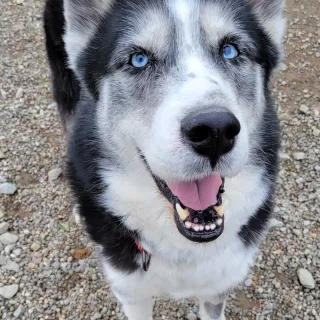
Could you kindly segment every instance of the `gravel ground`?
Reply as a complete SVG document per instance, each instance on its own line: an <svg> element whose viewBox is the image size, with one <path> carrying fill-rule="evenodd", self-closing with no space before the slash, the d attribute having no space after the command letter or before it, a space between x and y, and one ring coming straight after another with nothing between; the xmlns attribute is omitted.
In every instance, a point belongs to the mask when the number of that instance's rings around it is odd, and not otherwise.
<svg viewBox="0 0 320 320"><path fill-rule="evenodd" d="M0 5L0 179L0 193L12 193L12 195L0 195L0 316L5 319L124 319L123 315L103 279L91 244L70 215L71 209L71 199L63 173L63 158L65 146L55 107L52 102L48 69L44 52L42 28L42 0L1 0ZM287 12L289 18L286 42L287 51L285 63L275 81L274 91L281 121L283 143L276 209L271 231L248 278L230 297L227 312L229 319L293 319L297 320L320 319L320 214L319 210L320 180L319 144L320 82L320 0L289 0ZM197 301L189 300L175 302L168 299L156 300L155 319L196 319L198 309Z"/></svg>

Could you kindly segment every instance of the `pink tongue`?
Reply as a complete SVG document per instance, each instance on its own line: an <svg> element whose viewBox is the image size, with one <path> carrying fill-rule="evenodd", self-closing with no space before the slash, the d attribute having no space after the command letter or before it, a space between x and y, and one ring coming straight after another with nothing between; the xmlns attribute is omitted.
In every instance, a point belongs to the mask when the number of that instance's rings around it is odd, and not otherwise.
<svg viewBox="0 0 320 320"><path fill-rule="evenodd" d="M203 210L207 208L211 205L214 205L217 201L217 195L222 182L220 175L211 175L201 180L197 180L192 182L186 182L168 183L168 186L173 194L178 197L181 202L184 206L188 207L194 210Z"/></svg>

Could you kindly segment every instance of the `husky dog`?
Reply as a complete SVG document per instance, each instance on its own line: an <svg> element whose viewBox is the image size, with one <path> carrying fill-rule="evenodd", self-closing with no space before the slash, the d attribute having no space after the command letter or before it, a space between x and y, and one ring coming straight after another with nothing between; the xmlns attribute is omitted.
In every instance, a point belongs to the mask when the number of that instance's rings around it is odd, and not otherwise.
<svg viewBox="0 0 320 320"><path fill-rule="evenodd" d="M129 320L152 320L153 297L169 294L173 298L197 296L200 302L200 316L202 320L225 319L224 312L228 293L244 279L265 234L272 209L278 163L279 133L275 107L270 94L270 78L281 60L282 42L285 26L283 0L47 0L45 12L46 45L53 78L54 93L69 139L69 179L86 229L97 246L103 270L114 294L121 303Z"/></svg>

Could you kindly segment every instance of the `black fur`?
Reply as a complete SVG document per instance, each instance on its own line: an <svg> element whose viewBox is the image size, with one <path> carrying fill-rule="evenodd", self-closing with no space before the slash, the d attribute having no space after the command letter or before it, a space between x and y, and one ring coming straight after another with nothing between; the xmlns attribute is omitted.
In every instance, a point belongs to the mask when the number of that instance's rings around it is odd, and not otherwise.
<svg viewBox="0 0 320 320"><path fill-rule="evenodd" d="M101 152L101 142L92 125L96 110L94 101L80 101L81 87L75 75L67 66L67 56L62 38L65 22L63 15L63 0L47 0L44 15L44 23L46 38L46 46L53 79L53 92L62 119L65 123L72 114L76 113L75 126L69 145L69 177L72 189L80 206L80 213L85 219L89 234L93 240L102 246L105 255L114 266L126 272L132 272L139 268L135 258L139 253L134 241L140 236L135 232L126 229L122 221L111 213L102 208L98 200L99 196L107 187L98 174L98 160L109 162L112 155ZM255 150L255 161L262 161L258 164L266 167L266 177L274 186L278 163L277 153L279 148L279 131L274 106L271 101L268 86L270 74L278 61L279 55L268 37L249 11L238 16L244 20L240 23L248 31L259 49L256 55L247 57L260 64L265 69L265 93L269 103L261 124L265 128L258 128L262 132L267 132L267 136L261 137L260 149ZM87 87L94 98L98 98L98 83L103 76L114 71L108 62L116 46L117 40L125 30L124 19L119 19L126 11L129 3L136 2L147 5L146 0L138 0L130 1L126 0L117 2L112 11L106 14L86 50L80 55L81 67ZM274 191L272 187L269 191L270 196L257 212L239 232L239 236L246 246L253 245L265 229L271 214ZM231 0L230 5L236 3ZM169 60L172 65L174 60Z"/></svg>
<svg viewBox="0 0 320 320"><path fill-rule="evenodd" d="M70 116L74 113L76 104L77 104L80 98L80 85L73 71L67 67L67 53L66 53L62 36L64 31L65 21L63 13L63 0L47 0L45 5L44 16L44 27L46 39L46 45L47 53L52 75L53 89L53 96L58 105L58 109L63 123L65 127Z"/></svg>
<svg viewBox="0 0 320 320"><path fill-rule="evenodd" d="M103 182L100 175L98 174L100 161L107 163L112 160L112 155L103 154L100 140L91 125L94 121L96 108L92 101L81 101L77 107L77 113L75 121L75 126L69 142L69 161L68 166L69 180L77 202L80 206L80 215L84 218L88 233L94 241L103 247L103 252L113 266L125 272L134 272L138 267L136 261L136 257L139 252L135 242L139 237L137 233L133 231L129 231L123 224L121 220L105 210L99 204L99 198L102 192L106 190L108 186Z"/></svg>
<svg viewBox="0 0 320 320"><path fill-rule="evenodd" d="M268 98L267 108L264 113L264 116L261 122L261 126L258 130L265 133L265 135L260 137L259 147L253 151L254 156L253 163L260 167L265 167L265 172L264 179L269 182L266 184L269 185L269 195L266 201L261 206L254 216L251 217L246 225L243 225L239 233L240 238L246 246L255 245L267 227L267 224L271 216L273 209L273 204L277 174L279 165L279 158L278 154L280 146L280 139L279 126L274 104L270 96L269 90L266 83L265 93ZM257 134L257 139L259 139L259 134Z"/></svg>

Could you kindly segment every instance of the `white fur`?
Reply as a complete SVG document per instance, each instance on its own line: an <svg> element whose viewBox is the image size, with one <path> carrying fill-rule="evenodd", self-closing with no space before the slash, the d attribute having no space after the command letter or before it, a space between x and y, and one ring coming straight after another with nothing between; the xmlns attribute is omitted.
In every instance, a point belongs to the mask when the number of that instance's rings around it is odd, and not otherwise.
<svg viewBox="0 0 320 320"><path fill-rule="evenodd" d="M253 263L257 247L245 247L237 234L240 229L258 209L267 197L269 191L267 184L263 179L264 168L250 165L247 161L251 146L249 139L250 134L255 131L264 107L262 73L258 66L252 74L256 81L256 101L244 101L238 99L234 85L226 80L225 75L208 63L197 40L198 32L194 26L194 20L201 9L196 0L168 0L170 9L177 22L176 26L179 37L178 67L180 74L179 82L173 74L172 81L162 90L163 96L152 117L144 124L141 120L141 113L131 114L116 122L116 133L111 136L112 130L109 115L112 111L109 79L102 80L96 123L100 138L105 144L105 149L118 155L118 166L111 168L104 163L100 163L101 175L108 187L99 200L101 205L122 219L129 230L138 230L142 237L141 241L142 247L152 255L150 269L146 273L138 271L128 275L113 267L102 254L103 270L116 296L122 303L129 320L152 320L153 296L161 296L169 293L173 298L200 297L201 305L208 299L219 302L219 296L225 294L245 278L249 268ZM225 219L225 230L217 240L206 244L200 244L189 241L179 233L174 221L172 205L161 195L151 175L147 170L137 151L137 147L142 150L153 172L166 181L198 179L212 171L208 163L201 174L189 170L201 161L181 142L180 129L181 120L191 111L205 109L208 105L226 108L236 116L241 124L241 131L232 152L222 157L216 169L222 176L226 176L226 192L223 201L228 203ZM75 27L72 22L77 13L70 0L65 0L67 24L67 31L65 37L71 67L75 68L75 62L80 53L88 44L89 40L96 28L95 22L82 29L78 23ZM169 29L161 29L161 23L166 20L162 15L149 21L142 19L134 28L128 27L136 36L135 43L161 54L157 47L166 48ZM201 13L203 17L202 22L205 32L212 35L207 40L214 45L225 32L236 31L229 14L220 14L218 6L212 5ZM277 42L282 33L281 20L275 15L263 15L259 6L256 13ZM110 8L110 1L105 0L97 8L98 18ZM202 307L202 320L209 320ZM151 23L150 33L139 32L148 29ZM212 23L211 17L217 15L217 20ZM155 38L159 31L159 39ZM139 256L137 262L141 265ZM223 313L220 320L224 319ZM122 39L127 43L128 39Z"/></svg>
<svg viewBox="0 0 320 320"><path fill-rule="evenodd" d="M114 0L64 0L64 13L66 21L66 25L64 39L68 56L70 68L78 75L78 70L76 64L77 59L82 51L86 48L95 31L99 24L101 18L110 8Z"/></svg>
<svg viewBox="0 0 320 320"><path fill-rule="evenodd" d="M237 232L243 224L247 222L252 212L255 212L266 197L267 191L261 179L262 168L248 167L237 176L226 180L227 193L223 201L228 201L228 207L225 217L225 230L221 237L212 243L204 244L197 244L189 241L179 233L173 221L173 216L168 204L158 193L151 177L141 175L139 168L136 172L130 168L123 174L113 173L103 177L110 183L106 198L113 199L106 204L118 215L124 217L124 221L129 229L139 229L143 237L142 246L152 254L151 266L148 272L144 273L137 272L130 275L125 275L112 267L106 260L104 264L104 270L110 284L115 290L116 296L124 305L133 304L139 312L145 310L146 301L150 302L151 296L160 296L168 293L174 298L179 298L197 296L210 297L225 293L243 280L253 262L257 247L245 248L238 236ZM136 317L133 312L130 319L148 319ZM136 166L138 162L133 161L131 165Z"/></svg>

